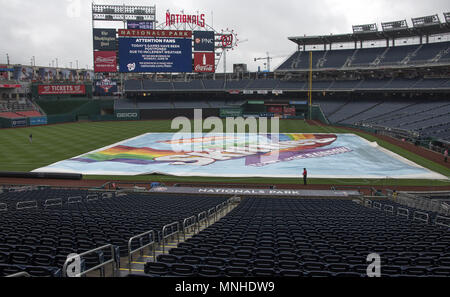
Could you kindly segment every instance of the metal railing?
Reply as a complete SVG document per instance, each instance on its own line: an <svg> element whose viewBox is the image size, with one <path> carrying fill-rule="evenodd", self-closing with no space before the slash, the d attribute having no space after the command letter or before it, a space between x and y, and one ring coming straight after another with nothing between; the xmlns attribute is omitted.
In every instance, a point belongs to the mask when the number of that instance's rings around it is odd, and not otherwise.
<svg viewBox="0 0 450 297"><path fill-rule="evenodd" d="M447 204L438 200L433 200L429 198L422 197L413 195L408 193L400 192L397 194L397 198L393 198L393 193L391 190L387 190L389 199L399 204L420 210L438 213L444 215L448 215L450 210Z"/></svg>
<svg viewBox="0 0 450 297"><path fill-rule="evenodd" d="M223 217L225 213L229 208L228 209L229 201L230 200L227 200L217 206L216 207L216 221L218 221Z"/></svg>
<svg viewBox="0 0 450 297"><path fill-rule="evenodd" d="M217 222L216 221L216 208L214 207L210 209L207 212L207 225L208 227L213 224L211 224L211 219L213 219L213 223Z"/></svg>
<svg viewBox="0 0 450 297"><path fill-rule="evenodd" d="M101 198L104 199L114 198L114 197L113 193L102 193Z"/></svg>
<svg viewBox="0 0 450 297"><path fill-rule="evenodd" d="M382 206L380 202L373 202L372 205L373 208L381 210L382 208Z"/></svg>
<svg viewBox="0 0 450 297"><path fill-rule="evenodd" d="M407 218L408 220L409 216L409 210L407 209L398 207L397 210L397 216L402 216Z"/></svg>
<svg viewBox="0 0 450 297"><path fill-rule="evenodd" d="M25 272L18 272L20 273L16 273L11 275L5 276L10 278L19 277L31 277L31 275L29 273Z"/></svg>
<svg viewBox="0 0 450 297"><path fill-rule="evenodd" d="M177 235L177 240L179 243L179 235L180 231L179 222L174 222L163 227L162 232L162 239L163 253L164 255L165 251L166 240L170 237ZM169 231L170 232L166 234L167 231Z"/></svg>
<svg viewBox="0 0 450 297"><path fill-rule="evenodd" d="M86 198L86 202L97 201L98 199L98 195L96 194L92 194L94 195L88 195Z"/></svg>
<svg viewBox="0 0 450 297"><path fill-rule="evenodd" d="M198 214L197 219L198 227L199 231L200 229L204 224L205 228L207 225L207 218L208 220L207 212L205 211Z"/></svg>
<svg viewBox="0 0 450 297"><path fill-rule="evenodd" d="M152 245L153 261L156 261L156 242L155 231L152 230L135 236L129 239L128 244L128 254L129 272L131 273L132 269L131 267L133 254L137 252L140 252L141 256L143 255L143 250L148 247ZM140 246L132 251L132 242L137 239L139 239ZM148 236L148 238L149 242L145 244L143 243L143 239Z"/></svg>
<svg viewBox="0 0 450 297"><path fill-rule="evenodd" d="M45 200L44 204L44 208L51 206L62 206L63 204L63 202L61 198L57 198L55 199L51 199Z"/></svg>
<svg viewBox="0 0 450 297"><path fill-rule="evenodd" d="M450 217L438 216L436 216L435 220L435 224L438 225L445 227L446 227L450 228Z"/></svg>
<svg viewBox="0 0 450 297"><path fill-rule="evenodd" d="M103 250L110 248L111 250L111 259L101 263L98 265L89 269L84 271L80 271L80 273L74 276L77 277L81 277L93 271L99 270L100 268L100 273L104 278L105 274L104 271L104 267L109 264L112 264L112 269L113 273L118 266L119 268L119 263L117 263L116 258L114 246L110 244L103 246L77 255L75 255L81 259L84 256ZM73 261L76 257L68 257L63 266L62 275L63 277L67 277L67 270L69 263Z"/></svg>
<svg viewBox="0 0 450 297"><path fill-rule="evenodd" d="M384 205L383 210L387 213L394 214L394 207L391 205Z"/></svg>
<svg viewBox="0 0 450 297"><path fill-rule="evenodd" d="M186 240L186 236L187 230L189 233L189 229L193 228L195 233L195 231L196 227L199 233L200 231L200 229L197 222L197 218L196 216L192 216L192 217L187 218L183 221L182 225L183 231L183 236L184 240Z"/></svg>
<svg viewBox="0 0 450 297"><path fill-rule="evenodd" d="M69 204L82 203L82 197L80 196L76 196L74 197L70 197L69 196L68 201L67 203Z"/></svg>
<svg viewBox="0 0 450 297"><path fill-rule="evenodd" d="M18 202L16 205L16 209L18 210L31 209L36 208L37 210L38 206L37 201L25 201L21 202Z"/></svg>
<svg viewBox="0 0 450 297"><path fill-rule="evenodd" d="M421 221L427 223L429 223L429 215L426 213L418 211L415 211L413 215L413 220L416 221Z"/></svg>

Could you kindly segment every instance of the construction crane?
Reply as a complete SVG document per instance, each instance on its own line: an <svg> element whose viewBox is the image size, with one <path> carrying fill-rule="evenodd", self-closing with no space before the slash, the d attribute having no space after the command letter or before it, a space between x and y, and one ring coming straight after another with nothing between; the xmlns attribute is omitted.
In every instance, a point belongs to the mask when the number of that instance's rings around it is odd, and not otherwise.
<svg viewBox="0 0 450 297"><path fill-rule="evenodd" d="M273 57L272 55L272 58L269 54L269 52L267 52L267 57L255 58L254 59L255 62L261 60L266 60L267 62L263 64L268 66L267 67L268 72L270 72L270 61L276 58L282 58L287 56L277 56Z"/></svg>

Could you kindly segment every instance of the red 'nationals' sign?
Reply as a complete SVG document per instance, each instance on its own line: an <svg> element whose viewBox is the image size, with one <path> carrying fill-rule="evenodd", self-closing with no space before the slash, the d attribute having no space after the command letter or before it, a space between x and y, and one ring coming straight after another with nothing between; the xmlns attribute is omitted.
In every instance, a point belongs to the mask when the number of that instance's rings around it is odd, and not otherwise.
<svg viewBox="0 0 450 297"><path fill-rule="evenodd" d="M86 91L85 85L39 85L38 88L38 94L41 95L63 95L68 94L73 95L71 94L83 95L87 92Z"/></svg>

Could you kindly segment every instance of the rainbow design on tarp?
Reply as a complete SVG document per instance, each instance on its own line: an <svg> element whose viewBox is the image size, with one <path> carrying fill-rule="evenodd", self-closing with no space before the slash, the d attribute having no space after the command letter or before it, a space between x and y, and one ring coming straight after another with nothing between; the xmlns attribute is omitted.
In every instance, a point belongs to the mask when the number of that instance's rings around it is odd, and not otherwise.
<svg viewBox="0 0 450 297"><path fill-rule="evenodd" d="M303 168L307 168L309 177L314 178L369 178L380 179L393 178L416 179L448 179L447 177L424 168L354 134L316 134L298 133L264 134L231 134L211 133L207 134L173 133L147 133L106 147L34 170L34 172L61 173L75 173L87 175L125 175L130 176L137 175L160 174L180 176L229 177L268 177L291 178L302 178Z"/></svg>
<svg viewBox="0 0 450 297"><path fill-rule="evenodd" d="M189 138L161 141L158 143L173 145L175 144L183 146L183 152L172 150L157 149L149 147L134 147L122 145L115 146L79 157L70 160L89 163L102 162L114 162L134 164L170 163L170 161L160 159L164 157L175 156L180 157L182 154L185 165L194 164L196 162L189 162L189 158L193 159L200 154L206 154L210 152L216 152L227 153L230 159L246 158L246 165L251 166L257 164L262 167L265 164L258 161L255 157L268 157L276 155L280 157L275 161L284 161L287 157L292 158L305 152L311 153L315 149L332 144L338 137L334 134L289 134L279 134L276 144L281 146L278 150L276 145L271 145L275 138L270 134L264 135L264 140L261 144L261 139L256 138L252 141L244 137L244 138L225 136L219 136L195 138ZM236 148L242 148L249 151L256 149L255 153L248 155L237 151ZM192 144L200 144L203 150L199 151L192 151ZM323 142L318 142L321 140L326 140ZM271 160L271 164L275 160Z"/></svg>

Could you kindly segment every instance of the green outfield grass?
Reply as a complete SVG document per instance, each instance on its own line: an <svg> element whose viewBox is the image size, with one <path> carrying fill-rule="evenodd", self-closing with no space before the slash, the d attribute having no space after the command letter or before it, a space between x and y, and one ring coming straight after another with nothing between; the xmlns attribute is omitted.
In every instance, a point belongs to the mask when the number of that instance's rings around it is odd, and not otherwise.
<svg viewBox="0 0 450 297"><path fill-rule="evenodd" d="M87 122L14 129L0 129L0 171L29 171L63 160L71 158L108 145L150 132L178 132L170 129L171 121L108 122ZM311 184L322 184L381 185L427 185L432 186L449 185L449 181L409 180L368 180L364 179L358 180L332 179L311 179ZM358 135L372 141L376 141L382 146L420 165L449 177L450 169L423 158L401 148L376 138L366 133L358 132ZM355 133L342 128L310 126L302 120L280 120L280 132L289 133L299 132L304 133ZM224 178L217 178L189 177L183 178L167 176L153 176L124 177L106 176L87 176L86 179L103 179L147 181L151 180L185 182L224 182ZM295 179L257 178L230 178L225 181L231 183L241 183L292 184L300 182ZM31 132L33 136L33 142L31 145L28 138Z"/></svg>

